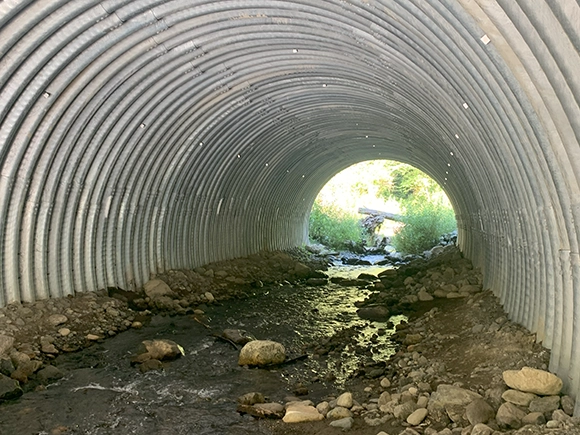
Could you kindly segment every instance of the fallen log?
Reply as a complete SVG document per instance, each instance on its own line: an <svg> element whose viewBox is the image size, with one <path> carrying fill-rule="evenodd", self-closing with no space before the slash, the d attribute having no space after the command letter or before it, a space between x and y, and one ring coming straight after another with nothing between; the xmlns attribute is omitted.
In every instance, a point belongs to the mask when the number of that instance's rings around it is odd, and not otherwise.
<svg viewBox="0 0 580 435"><path fill-rule="evenodd" d="M374 216L382 217L385 219L391 220L399 222L404 222L405 217L397 214L366 208L361 206L358 210L359 213L362 214Z"/></svg>

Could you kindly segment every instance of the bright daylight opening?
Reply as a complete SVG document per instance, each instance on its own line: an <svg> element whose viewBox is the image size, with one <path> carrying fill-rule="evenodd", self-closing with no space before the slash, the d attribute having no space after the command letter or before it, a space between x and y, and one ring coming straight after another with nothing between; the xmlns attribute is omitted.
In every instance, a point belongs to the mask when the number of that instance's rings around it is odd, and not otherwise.
<svg viewBox="0 0 580 435"><path fill-rule="evenodd" d="M329 181L318 194L310 214L309 236L312 243L318 243L334 250L349 251L359 254L371 253L392 255L401 258L407 255L423 255L438 245L447 244L455 239L457 227L454 212L450 202L440 185L422 171L409 165L395 161L385 160L373 160L356 164L340 172Z"/></svg>

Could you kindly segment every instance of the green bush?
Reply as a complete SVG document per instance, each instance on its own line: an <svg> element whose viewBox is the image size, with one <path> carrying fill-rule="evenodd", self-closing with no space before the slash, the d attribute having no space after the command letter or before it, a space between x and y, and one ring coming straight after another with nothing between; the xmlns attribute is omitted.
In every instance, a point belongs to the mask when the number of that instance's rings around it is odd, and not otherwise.
<svg viewBox="0 0 580 435"><path fill-rule="evenodd" d="M362 240L362 228L359 220L357 216L348 213L335 206L326 206L315 202L311 211L309 223L309 235L310 239L323 244L334 249L346 249L350 246L349 242L354 242L359 245Z"/></svg>
<svg viewBox="0 0 580 435"><path fill-rule="evenodd" d="M404 208L405 224L397 233L393 238L393 245L397 251L408 254L419 254L431 248L437 244L441 235L454 231L457 227L454 213L452 208L440 204L429 202L421 202L415 201L406 203Z"/></svg>

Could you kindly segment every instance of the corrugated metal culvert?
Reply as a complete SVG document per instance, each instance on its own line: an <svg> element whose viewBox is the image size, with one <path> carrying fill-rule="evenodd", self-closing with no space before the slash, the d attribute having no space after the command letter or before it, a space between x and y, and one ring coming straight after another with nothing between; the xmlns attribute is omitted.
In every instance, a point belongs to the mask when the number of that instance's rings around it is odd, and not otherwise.
<svg viewBox="0 0 580 435"><path fill-rule="evenodd" d="M266 249L288 248L305 242L308 212L319 189L338 171L361 160L388 158L416 165L444 186L457 212L461 250L485 273L486 285L498 294L512 318L530 328L552 351L551 368L564 378L572 394L580 390L580 264L578 251L580 216L580 74L580 7L575 0L226 0L222 1L112 0L8 0L0 3L0 306L111 286L138 288L153 273L171 268L190 267Z"/></svg>

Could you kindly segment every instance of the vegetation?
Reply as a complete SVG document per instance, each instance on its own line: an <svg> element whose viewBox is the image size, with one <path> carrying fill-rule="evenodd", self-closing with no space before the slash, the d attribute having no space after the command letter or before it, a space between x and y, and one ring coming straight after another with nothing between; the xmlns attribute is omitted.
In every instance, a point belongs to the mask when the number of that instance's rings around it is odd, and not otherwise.
<svg viewBox="0 0 580 435"><path fill-rule="evenodd" d="M351 245L350 241L357 243L364 242L360 223L356 213L359 205L366 204L374 198L382 201L381 205L372 204L371 207L400 214L405 216L404 224L393 234L392 243L397 251L410 254L418 254L436 245L441 235L451 232L457 228L453 210L446 195L438 184L424 173L413 167L399 162L389 161L373 161L354 165L336 176L321 192L313 207L310 218L310 235L311 239L336 249L344 249ZM364 198L364 202L358 205L355 198Z"/></svg>
<svg viewBox="0 0 580 435"><path fill-rule="evenodd" d="M331 205L322 205L315 201L310 215L309 232L311 240L321 243L334 249L347 249L353 242L357 244L361 243L362 237L362 230L359 219L356 215L346 212L338 207Z"/></svg>

